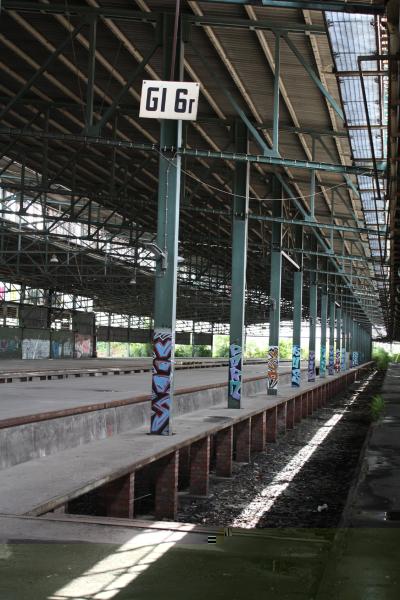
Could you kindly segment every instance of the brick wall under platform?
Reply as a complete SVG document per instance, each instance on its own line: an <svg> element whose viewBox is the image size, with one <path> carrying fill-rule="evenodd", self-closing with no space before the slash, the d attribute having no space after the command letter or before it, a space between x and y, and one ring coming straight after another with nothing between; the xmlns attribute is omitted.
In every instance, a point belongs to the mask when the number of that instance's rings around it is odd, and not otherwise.
<svg viewBox="0 0 400 600"><path fill-rule="evenodd" d="M190 458L190 493L194 495L200 495L204 496L208 495L209 485L210 444L210 436L207 436L191 445Z"/></svg>
<svg viewBox="0 0 400 600"><path fill-rule="evenodd" d="M267 442L275 442L277 438L277 406L276 406L266 411L266 436Z"/></svg>
<svg viewBox="0 0 400 600"><path fill-rule="evenodd" d="M176 519L178 503L178 480L179 458L179 451L177 450L158 461L158 470L155 487L155 515L156 519L165 519L174 520Z"/></svg>
<svg viewBox="0 0 400 600"><path fill-rule="evenodd" d="M235 457L237 462L243 462L248 463L250 460L250 451L251 429L251 419L246 419L236 424L235 430L236 428L236 438Z"/></svg>
<svg viewBox="0 0 400 600"><path fill-rule="evenodd" d="M99 489L98 496L99 502L102 507L102 512L105 516L121 518L133 518L134 514L134 484L135 476L133 472L106 484Z"/></svg>
<svg viewBox="0 0 400 600"><path fill-rule="evenodd" d="M232 475L232 465L233 443L233 427L230 426L217 433L216 444L216 476L229 477Z"/></svg>
<svg viewBox="0 0 400 600"><path fill-rule="evenodd" d="M266 442L266 413L264 410L261 414L256 415L251 418L251 450L254 452L261 452L265 450Z"/></svg>

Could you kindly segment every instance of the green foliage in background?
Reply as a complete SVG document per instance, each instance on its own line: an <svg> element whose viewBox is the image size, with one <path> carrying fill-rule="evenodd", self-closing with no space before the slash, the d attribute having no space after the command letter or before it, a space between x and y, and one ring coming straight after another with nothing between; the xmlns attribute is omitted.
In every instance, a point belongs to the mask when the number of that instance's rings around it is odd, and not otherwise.
<svg viewBox="0 0 400 600"><path fill-rule="evenodd" d="M247 339L246 343L245 354L245 358L260 358L267 359L268 349L268 341L266 340L262 343L258 341ZM214 335L214 350L213 357L229 357L229 336L221 335ZM291 360L292 356L292 341L284 339L280 341L279 350L280 359L285 360Z"/></svg>
<svg viewBox="0 0 400 600"><path fill-rule="evenodd" d="M130 346L130 356L133 357L151 357L153 353L152 344L150 343L131 343Z"/></svg>
<svg viewBox="0 0 400 600"><path fill-rule="evenodd" d="M188 345L175 345L175 357L187 358L192 356L197 357L211 357L211 347L203 345L198 345L194 347L194 354L193 351L192 346Z"/></svg>
<svg viewBox="0 0 400 600"><path fill-rule="evenodd" d="M214 335L214 339L213 356L216 357L229 357L229 336L221 335Z"/></svg>
<svg viewBox="0 0 400 600"><path fill-rule="evenodd" d="M372 357L375 362L377 370L386 370L390 362L393 362L394 357L393 357L385 350L381 348L377 348L373 350Z"/></svg>
<svg viewBox="0 0 400 600"><path fill-rule="evenodd" d="M385 407L385 401L381 395L374 395L371 401L370 408L370 412L371 418L373 421L377 421L382 415L384 411Z"/></svg>

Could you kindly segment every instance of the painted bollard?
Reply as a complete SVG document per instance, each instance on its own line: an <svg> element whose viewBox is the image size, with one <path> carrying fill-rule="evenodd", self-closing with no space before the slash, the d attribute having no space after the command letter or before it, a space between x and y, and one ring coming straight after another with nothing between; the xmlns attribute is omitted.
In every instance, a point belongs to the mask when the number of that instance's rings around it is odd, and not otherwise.
<svg viewBox="0 0 400 600"><path fill-rule="evenodd" d="M292 356L292 372L291 383L292 387L300 387L301 375L301 369L300 371L301 363L301 349L299 345L293 345Z"/></svg>
<svg viewBox="0 0 400 600"><path fill-rule="evenodd" d="M231 344L229 350L229 389L228 408L240 408L241 398L242 370L242 347L236 344Z"/></svg>
<svg viewBox="0 0 400 600"><path fill-rule="evenodd" d="M151 428L151 434L170 435L170 422L171 396L173 372L172 367L172 334L171 330L162 329L154 332L153 341L153 357L152 380Z"/></svg>
<svg viewBox="0 0 400 600"><path fill-rule="evenodd" d="M279 357L279 346L270 346L269 348L267 364L267 386L269 394L277 394L278 388L278 379Z"/></svg>

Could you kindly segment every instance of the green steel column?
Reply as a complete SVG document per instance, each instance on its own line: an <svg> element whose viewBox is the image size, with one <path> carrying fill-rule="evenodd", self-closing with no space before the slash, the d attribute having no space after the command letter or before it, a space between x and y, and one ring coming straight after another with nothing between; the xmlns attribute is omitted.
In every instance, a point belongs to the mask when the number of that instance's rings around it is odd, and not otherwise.
<svg viewBox="0 0 400 600"><path fill-rule="evenodd" d="M334 352L335 338L335 309L336 307L334 297L330 299L329 314L329 328L330 332L329 337L329 362L328 375L334 375L335 365L335 356Z"/></svg>
<svg viewBox="0 0 400 600"><path fill-rule="evenodd" d="M360 343L361 357L361 361L359 362L364 363L365 361L365 332L363 327L361 327L360 330Z"/></svg>
<svg viewBox="0 0 400 600"><path fill-rule="evenodd" d="M281 252L282 238L282 224L279 222L272 222L272 236L271 259L270 282L270 324L269 347L267 367L267 393L275 396L278 392L279 347L280 313L281 289L282 251ZM272 216L280 219L283 215L283 203L276 199L282 198L282 187L273 175L272 196L276 200L272 202Z"/></svg>
<svg viewBox="0 0 400 600"><path fill-rule="evenodd" d="M356 360L356 365L358 366L360 362L359 340L359 326L357 322L355 324L355 340Z"/></svg>
<svg viewBox="0 0 400 600"><path fill-rule="evenodd" d="M353 367L357 366L358 361L357 350L357 324L355 320L353 320L352 337L353 360Z"/></svg>
<svg viewBox="0 0 400 600"><path fill-rule="evenodd" d="M297 253L297 261L300 267L299 271L295 271L293 278L293 335L292 358L292 374L291 381L292 387L300 387L301 383L301 336L302 314L303 277L303 252ZM295 226L295 247L302 251L303 248L303 226Z"/></svg>
<svg viewBox="0 0 400 600"><path fill-rule="evenodd" d="M342 315L342 337L341 358L341 371L345 371L346 369L346 354L347 350L346 346L347 330L347 313L343 312Z"/></svg>
<svg viewBox="0 0 400 600"><path fill-rule="evenodd" d="M310 273L309 306L309 319L310 323L309 330L309 348L308 371L308 381L311 382L315 381L316 377L315 351L316 349L316 333L317 311L317 262L315 256L311 256L310 265L312 270ZM315 250L317 248L312 247L311 250Z"/></svg>
<svg viewBox="0 0 400 600"><path fill-rule="evenodd" d="M175 337L177 274L179 211L181 178L181 157L177 154L165 156L161 154L159 161L157 234L156 244L163 253L157 258L156 266L153 349L152 400L151 412L151 434L172 435L170 419L173 397L173 382ZM174 53L173 46L174 15L164 15L163 28L163 66L162 70L164 81L170 78L172 57ZM160 148L171 147L179 148L181 144L182 121L161 120L160 135ZM183 58L179 35L176 65L182 64ZM176 69L174 78L180 78L180 72Z"/></svg>
<svg viewBox="0 0 400 600"><path fill-rule="evenodd" d="M337 329L336 342L336 346L335 369L336 372L340 372L341 364L340 365L341 351L341 338L342 316L342 310L339 306L336 311L336 321L337 319L336 325Z"/></svg>
<svg viewBox="0 0 400 600"><path fill-rule="evenodd" d="M321 338L320 361L320 367L319 374L321 378L326 378L326 352L327 322L328 302L328 298L327 293L325 288L321 296Z"/></svg>
<svg viewBox="0 0 400 600"><path fill-rule="evenodd" d="M350 361L351 331L351 318L350 314L347 315L346 336L346 369L350 368Z"/></svg>
<svg viewBox="0 0 400 600"><path fill-rule="evenodd" d="M353 368L353 323L354 323L353 319L350 315L349 317L349 321L348 330L349 335L348 336L348 346L349 368Z"/></svg>
<svg viewBox="0 0 400 600"><path fill-rule="evenodd" d="M368 350L368 360L371 360L372 358L372 325L370 325L369 327L369 331Z"/></svg>
<svg viewBox="0 0 400 600"><path fill-rule="evenodd" d="M229 375L228 398L228 407L240 409L241 405L242 367L242 358L245 345L244 334L245 300L248 222L249 178L250 174L249 165L244 163L235 164L234 180L233 216L232 229L232 288L230 311ZM240 153L248 153L248 129L242 120L236 119L235 124L235 150Z"/></svg>

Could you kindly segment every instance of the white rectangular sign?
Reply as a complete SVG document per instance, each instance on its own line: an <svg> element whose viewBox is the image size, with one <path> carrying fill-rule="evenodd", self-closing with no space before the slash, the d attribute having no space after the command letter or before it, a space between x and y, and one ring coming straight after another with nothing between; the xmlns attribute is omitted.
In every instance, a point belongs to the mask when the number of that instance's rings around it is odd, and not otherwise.
<svg viewBox="0 0 400 600"><path fill-rule="evenodd" d="M139 117L144 118L149 118L183 120L196 120L197 116L199 92L200 87L199 83L189 82L152 81L144 80L142 86L140 109Z"/></svg>

